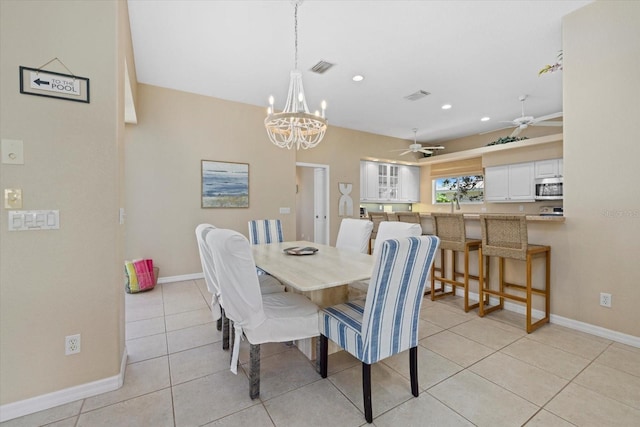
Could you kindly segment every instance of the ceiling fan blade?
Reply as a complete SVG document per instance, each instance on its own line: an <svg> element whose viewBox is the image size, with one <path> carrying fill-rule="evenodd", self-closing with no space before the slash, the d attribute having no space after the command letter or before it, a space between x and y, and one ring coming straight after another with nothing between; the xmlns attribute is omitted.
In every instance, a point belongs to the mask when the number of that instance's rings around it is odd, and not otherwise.
<svg viewBox="0 0 640 427"><path fill-rule="evenodd" d="M431 150L440 150L446 148L443 146L430 146L432 147L423 146L422 149Z"/></svg>
<svg viewBox="0 0 640 427"><path fill-rule="evenodd" d="M554 119L563 116L563 112L558 112L556 113L555 113L539 117L536 117L533 121L533 123L537 123L548 120Z"/></svg>
<svg viewBox="0 0 640 427"><path fill-rule="evenodd" d="M421 149L417 151L425 154L433 154L433 152L429 150L424 149Z"/></svg>
<svg viewBox="0 0 640 427"><path fill-rule="evenodd" d="M482 135L495 132L498 131L514 127L512 126L506 126L501 128L490 130L480 133L478 134L481 135Z"/></svg>
<svg viewBox="0 0 640 427"><path fill-rule="evenodd" d="M534 126L553 127L559 127L563 126L563 121L547 121L543 122L538 122L531 124Z"/></svg>
<svg viewBox="0 0 640 427"><path fill-rule="evenodd" d="M406 151L405 151L399 154L400 155L404 155L412 152L412 150L408 150Z"/></svg>
<svg viewBox="0 0 640 427"><path fill-rule="evenodd" d="M514 137L518 135L522 130L523 128L519 126L520 127L516 127L516 129L511 133L510 137Z"/></svg>

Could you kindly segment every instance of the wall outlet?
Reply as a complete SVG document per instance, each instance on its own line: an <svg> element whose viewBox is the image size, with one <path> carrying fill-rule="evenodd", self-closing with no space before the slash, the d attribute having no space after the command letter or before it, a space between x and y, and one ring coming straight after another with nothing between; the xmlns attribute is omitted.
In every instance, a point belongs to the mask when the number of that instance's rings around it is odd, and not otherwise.
<svg viewBox="0 0 640 427"><path fill-rule="evenodd" d="M611 294L607 293L600 293L600 304L601 306L611 308L612 298Z"/></svg>
<svg viewBox="0 0 640 427"><path fill-rule="evenodd" d="M81 349L81 337L80 333L75 335L67 336L65 338L65 355L68 355L80 353Z"/></svg>

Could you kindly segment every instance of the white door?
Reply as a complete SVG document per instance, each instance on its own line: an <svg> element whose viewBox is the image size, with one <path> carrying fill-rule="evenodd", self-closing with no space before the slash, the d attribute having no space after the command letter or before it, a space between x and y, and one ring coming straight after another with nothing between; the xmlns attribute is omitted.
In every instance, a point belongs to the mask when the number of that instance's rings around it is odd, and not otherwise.
<svg viewBox="0 0 640 427"><path fill-rule="evenodd" d="M311 240L317 243L329 245L330 218L329 215L329 182L330 170L328 165L298 162L296 165L301 171L300 175L308 176L308 180L309 184L300 187L301 193L297 195L297 216L296 220L297 228L302 225L306 231L304 237L298 229L296 235L296 239Z"/></svg>
<svg viewBox="0 0 640 427"><path fill-rule="evenodd" d="M314 242L321 244L328 244L328 234L327 232L328 228L327 213L328 209L326 203L327 196L326 169L318 167L314 169Z"/></svg>

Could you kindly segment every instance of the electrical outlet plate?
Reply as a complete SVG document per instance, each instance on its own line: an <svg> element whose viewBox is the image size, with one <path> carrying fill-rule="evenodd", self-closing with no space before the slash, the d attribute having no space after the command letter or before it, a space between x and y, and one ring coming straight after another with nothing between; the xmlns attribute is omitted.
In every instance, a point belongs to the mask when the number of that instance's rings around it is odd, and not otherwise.
<svg viewBox="0 0 640 427"><path fill-rule="evenodd" d="M65 355L68 355L80 353L81 349L81 337L80 333L75 335L67 336L65 338Z"/></svg>
<svg viewBox="0 0 640 427"><path fill-rule="evenodd" d="M600 293L600 304L601 306L610 308L611 306L612 297L611 294L607 293Z"/></svg>

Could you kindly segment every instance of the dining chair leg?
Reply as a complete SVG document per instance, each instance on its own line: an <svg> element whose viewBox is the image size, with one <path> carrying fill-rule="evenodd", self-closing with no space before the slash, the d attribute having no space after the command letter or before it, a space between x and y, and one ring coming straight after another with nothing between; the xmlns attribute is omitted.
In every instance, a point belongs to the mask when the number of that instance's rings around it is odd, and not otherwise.
<svg viewBox="0 0 640 427"><path fill-rule="evenodd" d="M417 350L417 346L409 349L410 363L410 370L411 390L414 397L418 397L419 393L418 386L418 373Z"/></svg>
<svg viewBox="0 0 640 427"><path fill-rule="evenodd" d="M328 362L328 338L322 334L318 337L320 345L319 353L316 357L319 358L319 371L322 378L327 378Z"/></svg>
<svg viewBox="0 0 640 427"><path fill-rule="evenodd" d="M259 397L260 391L260 346L258 343L257 345L251 344L250 347L250 370L249 374L250 390L250 398L253 399Z"/></svg>
<svg viewBox="0 0 640 427"><path fill-rule="evenodd" d="M229 336L230 322L223 310L221 319L222 323L221 325L222 329L222 346L223 350L228 350L229 348Z"/></svg>
<svg viewBox="0 0 640 427"><path fill-rule="evenodd" d="M372 423L372 412L371 389L371 365L363 362L362 365L363 391L364 408L365 416L367 423Z"/></svg>

